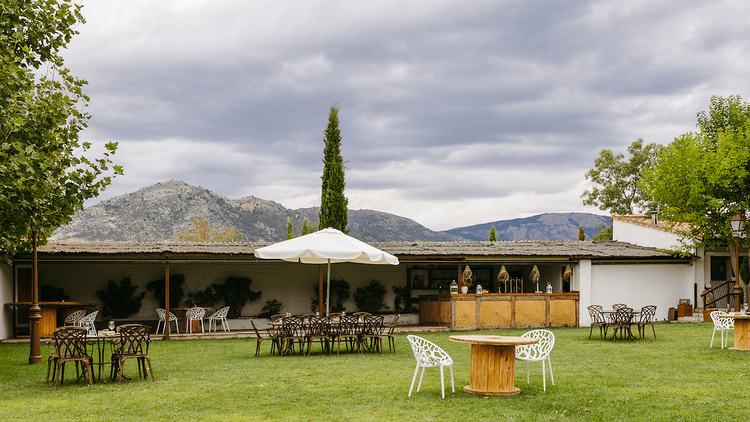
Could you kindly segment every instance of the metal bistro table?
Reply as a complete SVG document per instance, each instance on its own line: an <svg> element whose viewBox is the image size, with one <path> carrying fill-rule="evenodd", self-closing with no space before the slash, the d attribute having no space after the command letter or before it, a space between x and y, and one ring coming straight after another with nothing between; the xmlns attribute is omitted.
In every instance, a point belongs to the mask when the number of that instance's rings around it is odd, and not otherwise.
<svg viewBox="0 0 750 422"><path fill-rule="evenodd" d="M486 395L515 395L520 393L520 389L515 386L515 346L533 344L539 342L535 338L508 336L482 335L455 335L448 338L452 341L471 344L471 362L470 385L464 387L464 391L468 393Z"/></svg>
<svg viewBox="0 0 750 422"><path fill-rule="evenodd" d="M106 370L102 370L104 365L111 365L111 357L113 350L120 338L119 333L107 330L100 330L97 336L86 337L92 347L92 354L93 365L98 366L98 379L105 383L106 383ZM109 359L107 359L107 350L109 350ZM96 352L96 357L94 360L93 352Z"/></svg>
<svg viewBox="0 0 750 422"><path fill-rule="evenodd" d="M734 318L734 347L729 348L729 350L750 351L750 315L739 313L730 313L721 315L722 318Z"/></svg>

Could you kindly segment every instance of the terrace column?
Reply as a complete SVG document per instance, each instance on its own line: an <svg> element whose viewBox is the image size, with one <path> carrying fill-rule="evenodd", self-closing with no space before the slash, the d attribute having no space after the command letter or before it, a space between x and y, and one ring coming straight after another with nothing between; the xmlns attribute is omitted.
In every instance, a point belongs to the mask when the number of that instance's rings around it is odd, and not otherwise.
<svg viewBox="0 0 750 422"><path fill-rule="evenodd" d="M587 259L582 259L578 264L574 271L574 275L579 293L579 326L590 326L591 322L590 316L587 309L592 303L592 271L591 260Z"/></svg>

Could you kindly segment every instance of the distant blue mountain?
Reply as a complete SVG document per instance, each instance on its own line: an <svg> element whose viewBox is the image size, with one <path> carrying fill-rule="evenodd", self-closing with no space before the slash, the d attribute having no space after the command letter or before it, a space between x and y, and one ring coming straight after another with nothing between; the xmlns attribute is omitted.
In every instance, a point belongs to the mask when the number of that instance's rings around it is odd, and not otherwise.
<svg viewBox="0 0 750 422"><path fill-rule="evenodd" d="M447 230L444 232L474 241L484 241L488 240L491 227L494 225L498 241L545 240L578 240L579 226L583 227L586 234L586 240L592 240L594 235L599 232L597 227L602 224L606 226L611 225L611 217L587 213L547 213L534 216L509 220L503 220Z"/></svg>

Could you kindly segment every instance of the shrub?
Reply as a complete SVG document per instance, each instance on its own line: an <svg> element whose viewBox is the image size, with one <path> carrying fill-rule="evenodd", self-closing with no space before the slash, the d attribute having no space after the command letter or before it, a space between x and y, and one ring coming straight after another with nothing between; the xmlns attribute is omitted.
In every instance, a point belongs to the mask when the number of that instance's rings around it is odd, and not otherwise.
<svg viewBox="0 0 750 422"><path fill-rule="evenodd" d="M387 290L378 280L373 280L364 288L360 287L354 294L354 299L358 309L361 311L368 312L374 314L378 312L381 308L388 309L388 306L385 304L384 299Z"/></svg>
<svg viewBox="0 0 750 422"><path fill-rule="evenodd" d="M261 296L261 291L251 291L250 287L252 280L246 277L228 277L224 285L215 284L211 284L216 293L217 298L223 301L225 305L230 307L227 317L233 319L238 318L241 314L242 309L246 303L258 300Z"/></svg>
<svg viewBox="0 0 750 422"><path fill-rule="evenodd" d="M69 301L70 297L66 294L65 295L64 289L44 284L39 284L39 297L40 301L45 302L52 302Z"/></svg>
<svg viewBox="0 0 750 422"><path fill-rule="evenodd" d="M218 299L217 294L213 290L211 286L208 286L205 290L188 293L186 303L188 307L198 306L203 307L213 307Z"/></svg>
<svg viewBox="0 0 750 422"><path fill-rule="evenodd" d="M266 303L259 314L256 315L256 317L261 318L268 318L276 314L280 314L283 307L282 303L275 300L270 301L266 301Z"/></svg>
<svg viewBox="0 0 750 422"><path fill-rule="evenodd" d="M104 304L102 312L105 317L124 318L139 311L141 307L142 301L145 296L146 292L135 295L137 287L132 285L131 281L129 276L124 276L119 285L112 280L109 281L106 289L96 291L97 295Z"/></svg>
<svg viewBox="0 0 750 422"><path fill-rule="evenodd" d="M403 287L393 286L393 290L395 294L394 303L394 308L395 312L400 313L412 313L416 311L414 306L412 303L411 293L411 289L409 286ZM405 306L401 307L402 302Z"/></svg>
<svg viewBox="0 0 750 422"><path fill-rule="evenodd" d="M349 283L343 279L339 280L330 280L330 312L341 312L345 311L345 307L343 305L343 301L347 300L351 295ZM311 311L318 311L322 312L324 310L318 310L319 298L319 284L312 285L314 292L314 296L311 302ZM326 287L324 284L324 294Z"/></svg>
<svg viewBox="0 0 750 422"><path fill-rule="evenodd" d="M184 296L183 286L185 282L185 276L182 274L170 275L170 308L178 308ZM154 296L157 300L160 308L165 308L166 305L165 300L165 277L159 278L161 279L151 281L146 285L146 289L152 292Z"/></svg>

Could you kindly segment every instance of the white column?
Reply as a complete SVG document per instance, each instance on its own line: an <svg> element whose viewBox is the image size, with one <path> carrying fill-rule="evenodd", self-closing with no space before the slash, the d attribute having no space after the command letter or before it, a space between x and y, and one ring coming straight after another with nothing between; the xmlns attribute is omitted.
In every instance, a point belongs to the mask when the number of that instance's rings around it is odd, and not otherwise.
<svg viewBox="0 0 750 422"><path fill-rule="evenodd" d="M587 309L592 303L592 281L591 260L580 260L574 271L575 277L579 293L579 326L590 326L591 320Z"/></svg>

